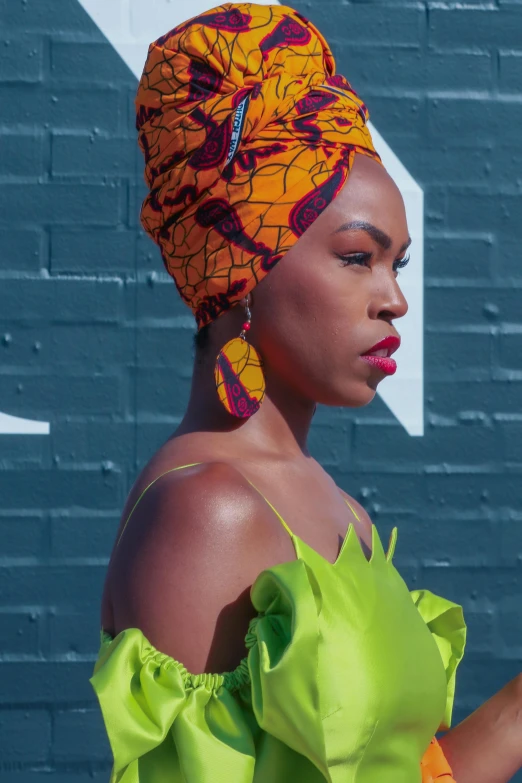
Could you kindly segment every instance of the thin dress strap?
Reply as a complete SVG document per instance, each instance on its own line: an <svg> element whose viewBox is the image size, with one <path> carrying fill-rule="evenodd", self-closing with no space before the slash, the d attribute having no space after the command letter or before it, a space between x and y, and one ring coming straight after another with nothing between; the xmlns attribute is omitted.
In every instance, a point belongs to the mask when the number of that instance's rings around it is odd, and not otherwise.
<svg viewBox="0 0 522 783"><path fill-rule="evenodd" d="M279 513L266 497L261 492L245 475L244 477L248 482L258 493L265 501L275 514L292 539L294 535L293 533L285 521Z"/></svg>
<svg viewBox="0 0 522 783"><path fill-rule="evenodd" d="M128 516L116 543L117 547L129 522L132 515L138 504L146 492L155 482L168 473L185 468L203 464L200 462L196 462L172 468L157 476L141 493ZM256 486L252 481L242 474L243 476L265 501L277 517L291 538L294 538L294 534L284 519L272 504ZM343 494L343 498L353 514L356 520L361 521L355 510Z"/></svg>
<svg viewBox="0 0 522 783"><path fill-rule="evenodd" d="M358 515L355 510L344 495L343 494L343 498L348 506L352 512L356 520L359 522L361 521Z"/></svg>
<svg viewBox="0 0 522 783"><path fill-rule="evenodd" d="M183 465L172 468L162 473L146 486L136 501L127 519L117 540L116 547L117 547L129 522L131 517L139 502L150 487L158 480L165 475L171 472L185 468L202 464L204 463L199 462ZM243 476L248 482L261 496L270 507L278 518L285 529L292 538L293 534L286 522L272 504L248 478L242 474Z"/></svg>
<svg viewBox="0 0 522 783"><path fill-rule="evenodd" d="M275 508L270 502L250 480L245 476L246 479L251 485L261 496L273 511L285 529L292 538L295 537L293 533L286 522ZM357 521L359 522L361 521L358 515L355 510L343 494L343 498Z"/></svg>
<svg viewBox="0 0 522 783"><path fill-rule="evenodd" d="M157 476L141 493L134 505L131 511L126 520L122 530L117 540L116 547L117 547L128 524L132 515L138 504L144 495L151 486L158 480L165 475L171 472L185 468L190 467L201 464L203 464L199 462L183 465L172 468Z"/></svg>

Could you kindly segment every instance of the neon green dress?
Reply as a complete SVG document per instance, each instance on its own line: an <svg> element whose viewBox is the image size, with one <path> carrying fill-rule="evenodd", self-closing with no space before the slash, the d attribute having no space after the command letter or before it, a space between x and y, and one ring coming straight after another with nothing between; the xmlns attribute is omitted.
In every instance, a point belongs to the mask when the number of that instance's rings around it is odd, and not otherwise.
<svg viewBox="0 0 522 783"><path fill-rule="evenodd" d="M421 783L420 761L437 729L449 727L454 696L455 672L464 650L466 632L461 607L422 589L410 592L392 562L397 533L394 528L386 555L374 526L370 561L365 557L352 523L334 565L293 534L278 514L292 538L297 558L261 572L250 590L254 615L245 638L246 656L234 671L221 674L191 674L177 661L153 647L137 627L121 631L114 639L102 630L100 650L91 681L98 697L114 758L111 783L365 783Z"/></svg>

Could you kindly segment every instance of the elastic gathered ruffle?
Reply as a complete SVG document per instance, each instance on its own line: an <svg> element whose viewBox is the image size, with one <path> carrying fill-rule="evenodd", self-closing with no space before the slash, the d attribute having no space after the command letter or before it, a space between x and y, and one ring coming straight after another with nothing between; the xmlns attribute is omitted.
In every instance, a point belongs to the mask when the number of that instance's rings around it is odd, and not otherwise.
<svg viewBox="0 0 522 783"><path fill-rule="evenodd" d="M251 783L255 761L255 751L251 728L234 694L251 682L246 658L231 672L193 674L180 662L155 648L137 627L122 631L113 638L107 633L101 631L101 649L90 681L96 693L101 709L114 760L110 783L122 783L155 780L156 771L165 765L165 753L169 758L173 779L211 782L205 760L207 754L217 766L238 772L237 783ZM251 623L249 630L249 644L253 640L251 629L256 623ZM205 754L197 752L200 746L206 748Z"/></svg>
<svg viewBox="0 0 522 783"><path fill-rule="evenodd" d="M209 691L217 692L222 686L231 693L238 691L244 686L250 684L251 680L248 665L248 656L245 656L234 670L221 673L192 673L180 662L167 654L160 651L155 647L143 636L144 643L142 649L144 666L150 662L162 667L164 671L175 670L186 690L192 690L202 687ZM127 629L114 637L102 629L100 633L100 641L101 645L100 656L109 647L120 639L121 634L127 634L131 631L137 631L141 633L138 629ZM257 624L261 618L261 613L251 619L245 639L245 646L248 651L254 646L257 640L256 633Z"/></svg>

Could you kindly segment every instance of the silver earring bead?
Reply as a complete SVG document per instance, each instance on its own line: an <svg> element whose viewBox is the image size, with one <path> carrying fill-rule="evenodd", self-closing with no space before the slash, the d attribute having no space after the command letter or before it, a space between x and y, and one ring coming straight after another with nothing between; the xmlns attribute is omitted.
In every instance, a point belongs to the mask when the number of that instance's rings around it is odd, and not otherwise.
<svg viewBox="0 0 522 783"><path fill-rule="evenodd" d="M250 329L251 315L251 311L248 303L245 305L246 317L247 320L243 323L241 331L239 337L244 340L246 339L246 332Z"/></svg>

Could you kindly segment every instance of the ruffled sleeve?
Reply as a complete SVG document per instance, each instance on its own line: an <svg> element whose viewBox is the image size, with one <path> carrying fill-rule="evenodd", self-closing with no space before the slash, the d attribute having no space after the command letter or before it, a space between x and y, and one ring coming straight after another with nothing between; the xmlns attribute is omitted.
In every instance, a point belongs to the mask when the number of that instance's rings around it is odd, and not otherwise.
<svg viewBox="0 0 522 783"><path fill-rule="evenodd" d="M427 590L416 590L411 592L411 596L419 612L430 630L440 652L446 673L447 691L446 705L443 719L439 730L445 730L450 728L455 693L456 669L464 654L466 639L466 626L463 615L462 607Z"/></svg>
<svg viewBox="0 0 522 783"><path fill-rule="evenodd" d="M286 749L290 770L287 778L304 782L331 780L326 754L320 689L324 686L318 675L318 626L315 620L321 610L322 594L312 572L303 560L296 560L262 572L252 587L251 596L252 602L259 615L254 625L248 664L251 680L252 709L259 727L265 732L266 741L272 745L283 743ZM259 780L270 779L261 774Z"/></svg>
<svg viewBox="0 0 522 783"><path fill-rule="evenodd" d="M249 678L245 659L235 671L224 674L190 674L182 664L153 647L139 629L134 628L123 631L113 639L102 631L102 646L90 681L99 700L114 759L111 781L122 783L157 783L183 781L203 783L252 783L255 759L253 736L247 721L234 695Z"/></svg>
<svg viewBox="0 0 522 783"><path fill-rule="evenodd" d="M256 581L251 592L252 604L257 613L252 619L245 640L247 656L233 672L222 674L190 674L182 664L153 647L140 630L135 628L124 630L113 639L107 634L102 634L102 647L90 681L98 697L114 759L112 783L251 783L255 780L298 780L302 783L320 783L330 779L325 756L317 675L317 629L308 619L318 614L306 563L297 560L263 572Z"/></svg>

